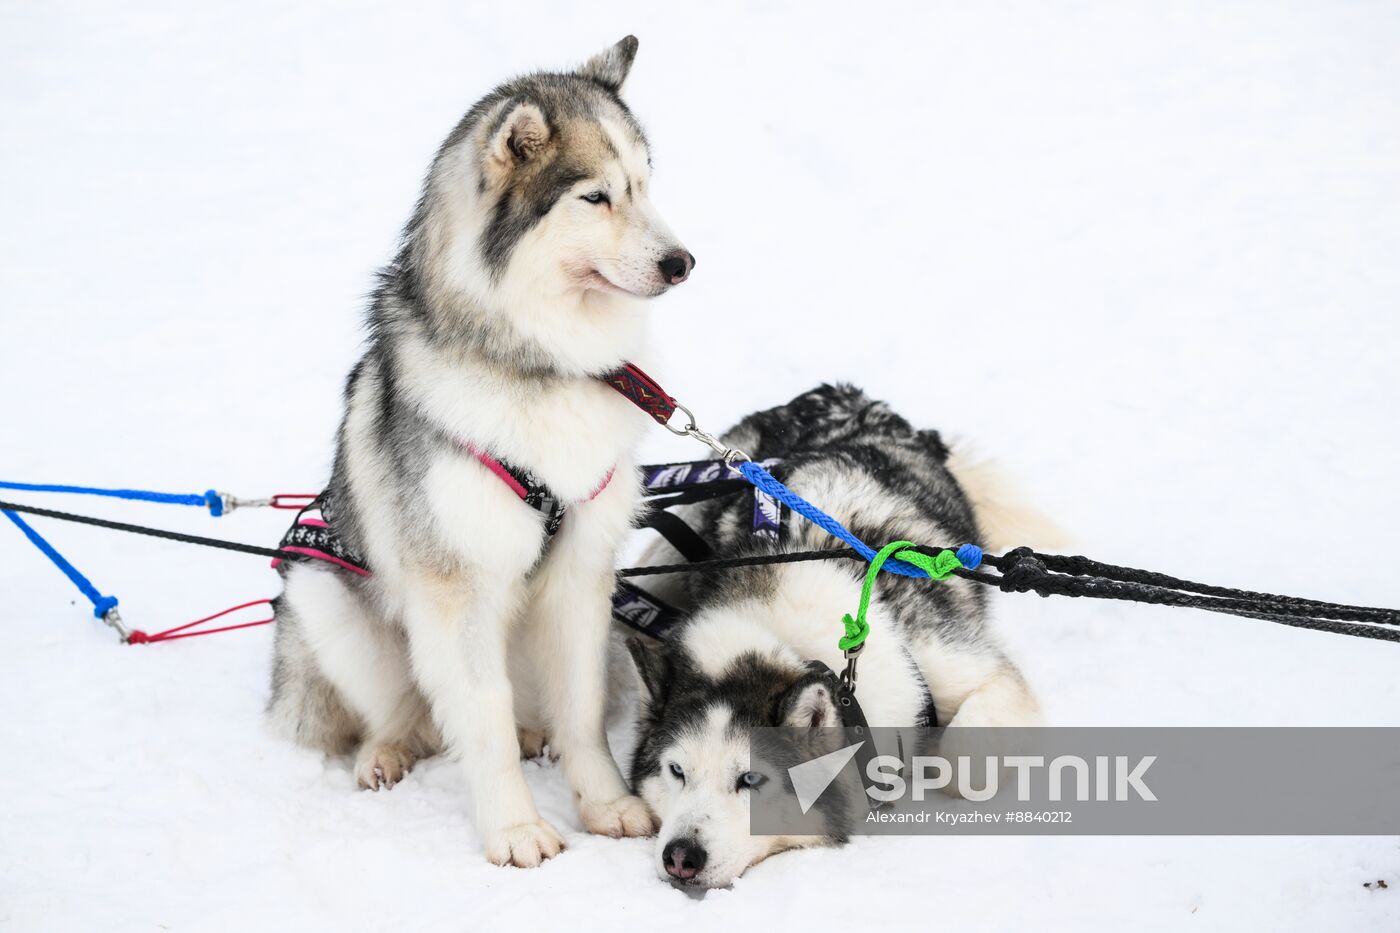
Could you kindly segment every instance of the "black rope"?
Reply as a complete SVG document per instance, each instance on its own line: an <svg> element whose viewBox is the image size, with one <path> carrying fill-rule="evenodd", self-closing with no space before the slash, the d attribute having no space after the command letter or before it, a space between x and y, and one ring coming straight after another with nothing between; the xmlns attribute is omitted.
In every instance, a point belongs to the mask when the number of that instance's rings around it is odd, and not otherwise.
<svg viewBox="0 0 1400 933"><path fill-rule="evenodd" d="M1019 548L1000 556L985 555L984 563L1002 572L998 574L963 569L955 572L960 577L1008 592L1034 592L1045 597L1053 595L1118 600L1196 609L1273 622L1299 628L1400 643L1400 630L1375 627L1379 625L1400 626L1400 611L1358 607L1192 583L1162 574L1103 564L1084 558L1039 554L1027 548ZM741 567L812 560L841 559L864 561L853 549L825 549L623 569L618 576L629 577L671 573L722 571ZM1107 572L1127 579L1087 574L1086 570L1101 567ZM948 548L917 547L912 549L932 556ZM1148 579L1181 583L1176 589L1163 583L1137 582ZM1052 572L1050 565L1071 568L1078 572Z"/></svg>
<svg viewBox="0 0 1400 933"><path fill-rule="evenodd" d="M273 558L288 559L303 559L304 555L263 547L119 522L83 515L5 502L0 502L0 511L11 511L84 524L191 544Z"/></svg>
<svg viewBox="0 0 1400 933"><path fill-rule="evenodd" d="M1132 583L1206 595L1259 601L1319 615L1385 624L1400 624L1400 612L1388 609L1354 606L1222 587L1190 581L1160 573L1102 563L1081 556L1042 554L1025 547L1015 549L1000 556L984 555L984 562L1005 573L1007 568L1027 559L1040 561L1047 570L1075 576L1090 576L1127 583Z"/></svg>
<svg viewBox="0 0 1400 933"><path fill-rule="evenodd" d="M995 574L980 570L957 569L956 576L1008 592L1034 592L1045 597L1054 595L1127 601L1195 609L1272 622L1286 626L1400 643L1400 629L1379 626L1400 626L1400 611L1352 606L1201 584L1162 574L1096 562L1084 557L1040 554L1028 548L1018 548L1001 555L984 555L984 564L1000 571ZM297 553L0 501L0 511L12 511L225 550L273 558L301 560L305 557ZM617 576L626 578L674 573L713 572L751 566L773 565L814 560L864 560L853 549L825 549L705 560L685 563L619 569ZM932 555L950 549L937 547L916 547L918 551Z"/></svg>
<svg viewBox="0 0 1400 933"><path fill-rule="evenodd" d="M955 570L956 575L1009 592L1034 592L1046 597L1053 595L1118 600L1195 609L1273 622L1294 627L1400 643L1400 629L1379 626L1400 624L1396 619L1374 619L1381 625L1366 625L1326 618L1298 611L1272 610L1280 604L1276 601L1208 596L1141 584L1128 583L1097 577L1075 577L1053 573L1022 562L1019 569L1007 574L989 574L981 571Z"/></svg>
<svg viewBox="0 0 1400 933"><path fill-rule="evenodd" d="M753 566L833 559L851 559L864 562L862 557L852 549L821 549L816 550L716 559L676 564L644 566L620 569L616 574L620 577L626 578L676 573L689 573L718 571Z"/></svg>
<svg viewBox="0 0 1400 933"><path fill-rule="evenodd" d="M993 583L1006 592L1034 591L1042 595L1095 596L1153 602L1161 594L1173 593L1186 601L1172 604L1229 611L1231 607L1274 615L1321 618L1395 626L1400 626L1400 611L1380 608L1362 607L1201 584L1151 572L1102 564L1080 557L1041 554L1028 548L1017 548L1003 555L984 557L985 562L1001 571L1001 576L982 581ZM1081 579L1084 584L1065 583Z"/></svg>

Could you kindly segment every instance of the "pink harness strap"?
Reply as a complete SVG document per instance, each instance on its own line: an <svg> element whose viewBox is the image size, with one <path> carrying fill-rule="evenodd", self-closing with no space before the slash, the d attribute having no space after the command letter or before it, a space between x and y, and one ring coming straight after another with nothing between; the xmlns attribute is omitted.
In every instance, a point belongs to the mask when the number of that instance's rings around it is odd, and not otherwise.
<svg viewBox="0 0 1400 933"><path fill-rule="evenodd" d="M329 562L358 575L367 577L372 575L370 571L318 549L298 546L283 546L281 550ZM270 566L275 569L284 561L280 557L272 560Z"/></svg>
<svg viewBox="0 0 1400 933"><path fill-rule="evenodd" d="M523 499L529 494L526 487L498 460L468 441L461 441L462 446L501 480L507 484L517 496Z"/></svg>
<svg viewBox="0 0 1400 933"><path fill-rule="evenodd" d="M541 480L529 471L500 460L468 441L462 440L458 444L503 482L527 505L543 515L545 535L552 536L560 529L567 508L566 502L558 496ZM602 478L600 485L583 501L590 501L598 496L607 486L615 472L615 468Z"/></svg>
<svg viewBox="0 0 1400 933"><path fill-rule="evenodd" d="M508 486L520 498L527 499L536 491L548 492L546 487L526 471L513 469L469 441L461 441L461 446ZM583 501L592 501L606 489L617 471L615 467L608 471L600 483Z"/></svg>
<svg viewBox="0 0 1400 933"><path fill-rule="evenodd" d="M606 489L614 476L616 469L615 467L608 471L600 484L588 497L585 501L592 501Z"/></svg>

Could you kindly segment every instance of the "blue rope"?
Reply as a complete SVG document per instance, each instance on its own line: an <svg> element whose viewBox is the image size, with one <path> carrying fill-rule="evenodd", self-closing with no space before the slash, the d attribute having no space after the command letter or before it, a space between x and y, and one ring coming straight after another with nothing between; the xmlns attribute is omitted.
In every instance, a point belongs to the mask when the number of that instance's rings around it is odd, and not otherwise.
<svg viewBox="0 0 1400 933"><path fill-rule="evenodd" d="M854 549L868 562L874 560L878 552L866 544L837 520L789 489L758 463L747 460L739 463L735 468L754 486L788 506L793 510ZM882 569L906 577L927 578L929 573L904 561L889 559L883 563ZM957 549L956 555L965 569L974 569L981 564L982 549L972 544L965 544Z"/></svg>
<svg viewBox="0 0 1400 933"><path fill-rule="evenodd" d="M223 498L213 489L201 494L177 494L125 489L106 489L76 486L18 483L0 481L0 489L37 492L81 494L160 503L203 507L208 508L213 518L223 515Z"/></svg>
<svg viewBox="0 0 1400 933"><path fill-rule="evenodd" d="M103 595L89 580L70 563L46 540L14 512L5 509L4 513L29 539L44 554L62 571L93 604L95 617L102 620L107 613L118 605L117 597Z"/></svg>

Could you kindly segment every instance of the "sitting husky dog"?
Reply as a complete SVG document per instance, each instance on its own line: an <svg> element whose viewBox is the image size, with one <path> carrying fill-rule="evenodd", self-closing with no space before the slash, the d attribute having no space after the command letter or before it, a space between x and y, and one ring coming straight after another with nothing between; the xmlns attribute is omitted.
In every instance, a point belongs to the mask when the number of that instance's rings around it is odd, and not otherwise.
<svg viewBox="0 0 1400 933"><path fill-rule="evenodd" d="M749 800L763 792L764 776L750 772L746 729L757 726L836 726L840 722L829 685L804 676L804 662L818 659L837 672L845 665L838 643L843 615L855 610L866 566L852 561L828 560L749 567L717 573L676 575L652 592L684 606L686 616L656 649L636 639L630 644L643 685L638 744L632 766L633 785L661 819L655 866L662 879L703 887L726 886L750 866L782 849L841 843L843 836L757 836L749 833ZM780 457L775 475L875 547L900 538L934 545L993 544L983 533L1022 534L1010 523L1031 519L999 504L988 471L962 469L935 431L916 431L890 408L849 386L821 386L782 406L747 417L722 440L760 461ZM983 590L955 576L939 583L880 576L868 614L870 632L859 661L857 697L871 726L909 726L922 721L931 694L939 725L950 725L945 746L960 726L1024 726L1039 722L1038 705L986 622ZM838 546L826 533L798 516L782 517L778 534L756 532L754 496L737 495L689 506L685 518L713 547L717 558ZM663 565L680 559L667 545L655 545L643 562Z"/></svg>
<svg viewBox="0 0 1400 933"><path fill-rule="evenodd" d="M334 753L356 752L354 774L364 788L391 787L418 757L446 748L459 755L473 791L475 823L490 861L535 866L564 848L560 834L539 816L521 770L521 746L537 755L545 732L573 790L583 826L600 835L639 836L655 832L654 816L628 789L607 746L604 728L607 638L616 547L629 532L640 494L631 453L648 420L601 379L643 351L645 315L635 299L656 296L686 279L695 263L648 202L649 154L642 130L618 95L638 46L630 35L571 73L537 73L502 85L473 106L440 147L396 259L384 270L370 310L369 347L350 375L332 475L313 517L301 516L283 545L319 560L282 563L285 590L278 600L271 719L298 742Z"/></svg>

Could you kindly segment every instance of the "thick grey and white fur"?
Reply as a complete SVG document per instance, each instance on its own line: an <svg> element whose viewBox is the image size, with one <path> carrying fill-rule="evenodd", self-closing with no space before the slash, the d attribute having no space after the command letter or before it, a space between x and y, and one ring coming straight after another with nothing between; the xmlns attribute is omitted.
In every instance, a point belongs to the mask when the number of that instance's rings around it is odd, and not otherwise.
<svg viewBox="0 0 1400 933"><path fill-rule="evenodd" d="M855 611L865 565L833 560L750 567L718 573L678 575L656 593L682 605L688 615L659 648L637 640L631 644L643 685L638 742L632 765L632 784L661 820L654 865L661 879L703 888L726 886L753 864L785 849L842 843L843 831L801 836L762 836L749 834L749 804L783 777L749 772L748 728L756 726L834 727L840 720L827 685L798 682L807 660L820 660L837 672L845 665L837 644L843 615ZM860 538L877 546L897 539L933 544L1001 546L984 528L1018 536L1039 526L1034 514L1009 505L991 472L952 455L936 431L917 430L887 406L848 386L821 386L777 408L748 416L722 440L756 459L783 458L775 473L790 487L840 520ZM917 721L928 684L944 727L943 753L956 761L960 727L1034 725L1040 717L1037 701L989 626L984 590L960 578L925 583L884 574L876 586L868 617L870 632L859 661L858 698L871 726L908 726ZM691 506L685 517L722 557L835 546L829 535L797 516L786 515L777 539L752 534L753 497L741 494ZM666 546L657 544L644 556L645 563L670 563L680 558Z"/></svg>
<svg viewBox="0 0 1400 933"><path fill-rule="evenodd" d="M459 758L473 795L475 826L491 862L533 867L563 849L562 835L539 816L522 773L521 754L538 754L546 736L572 787L583 827L599 834L637 836L655 832L654 814L628 790L608 747L604 729L607 634L615 552L630 527L639 498L632 452L649 419L595 377L644 356L645 314L639 302L685 280L694 262L648 200L650 160L644 133L619 95L638 44L629 36L572 72L534 74L505 83L475 104L441 145L395 260L383 272L369 312L369 346L349 377L332 476L327 486L337 533L374 571L368 579L319 563L283 563L284 591L276 605L277 630L270 715L277 728L311 748L354 755L354 774L363 788L390 787L421 757L445 748ZM541 517L462 446L466 442L533 473L571 506L556 537L546 538ZM585 502L611 470L615 478L599 496Z"/></svg>

